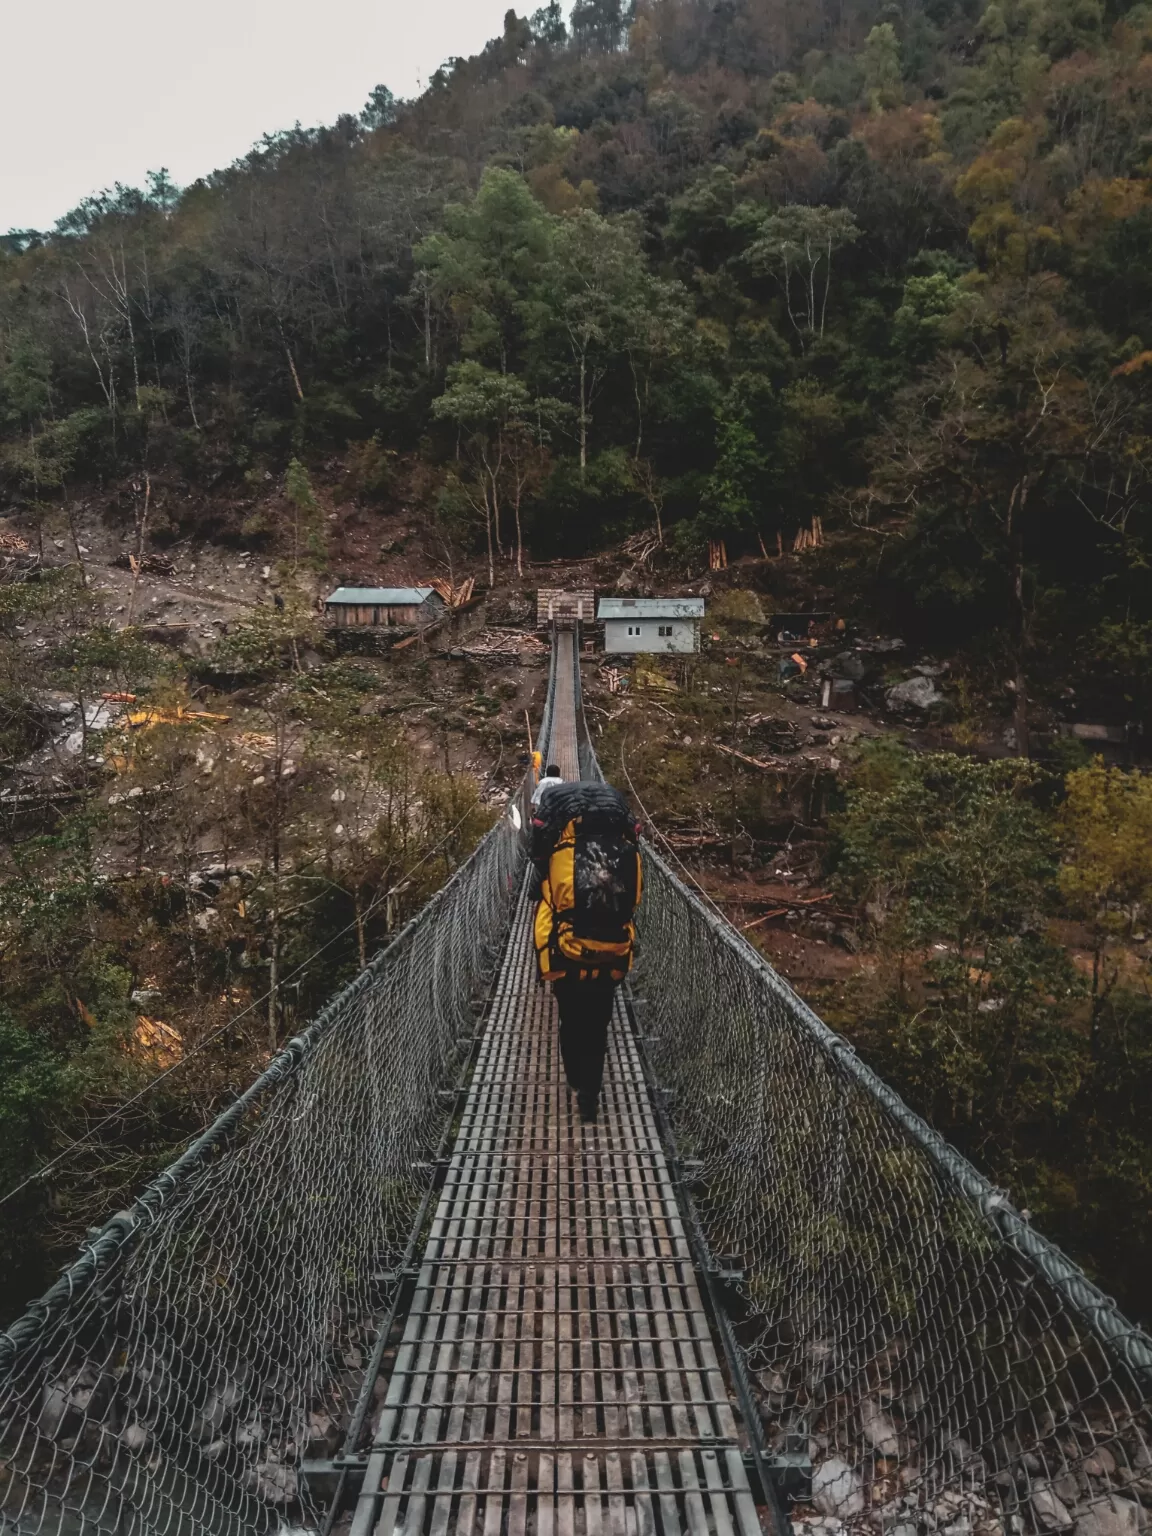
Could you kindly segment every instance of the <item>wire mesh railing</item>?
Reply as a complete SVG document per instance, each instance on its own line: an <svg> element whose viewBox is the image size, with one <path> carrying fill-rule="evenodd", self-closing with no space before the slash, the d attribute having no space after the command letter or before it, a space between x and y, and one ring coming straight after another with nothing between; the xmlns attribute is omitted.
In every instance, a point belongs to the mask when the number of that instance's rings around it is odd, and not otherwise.
<svg viewBox="0 0 1152 1536"><path fill-rule="evenodd" d="M103 1228L46 1296L0 1337L0 1529L31 1533L169 1533L190 1536L272 1530L307 1497L297 1474L302 1460L333 1455L354 1412L376 1328L398 1282L393 1273L432 1175L428 1160L440 1143L451 1111L440 1092L460 1077L475 1025L473 1007L505 937L524 859L522 838L505 815L469 860L391 945L271 1064L246 1094L132 1205Z"/></svg>
<svg viewBox="0 0 1152 1536"><path fill-rule="evenodd" d="M1059 1250L1035 1233L1010 1202L912 1112L813 1014L746 941L694 896L649 845L636 988L644 994L643 1029L654 1076L667 1091L669 1119L694 1178L696 1207L711 1250L728 1276L735 1326L777 1470L823 1530L860 1527L907 1536L1004 1536L1075 1529L1075 1536L1138 1536L1152 1513L1152 1346Z"/></svg>

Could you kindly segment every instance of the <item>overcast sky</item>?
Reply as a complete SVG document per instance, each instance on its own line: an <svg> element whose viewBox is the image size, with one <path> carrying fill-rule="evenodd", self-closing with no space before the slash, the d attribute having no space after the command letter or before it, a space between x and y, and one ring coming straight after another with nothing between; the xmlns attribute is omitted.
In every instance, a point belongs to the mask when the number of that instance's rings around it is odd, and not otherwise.
<svg viewBox="0 0 1152 1536"><path fill-rule="evenodd" d="M509 0L101 0L7 0L0 23L4 64L0 88L0 228L47 228L86 195L116 181L141 185L146 171L164 166L181 186L241 156L265 131L334 121L341 112L359 112L374 84L385 83L399 96L412 96L447 56L472 54L500 30Z"/></svg>

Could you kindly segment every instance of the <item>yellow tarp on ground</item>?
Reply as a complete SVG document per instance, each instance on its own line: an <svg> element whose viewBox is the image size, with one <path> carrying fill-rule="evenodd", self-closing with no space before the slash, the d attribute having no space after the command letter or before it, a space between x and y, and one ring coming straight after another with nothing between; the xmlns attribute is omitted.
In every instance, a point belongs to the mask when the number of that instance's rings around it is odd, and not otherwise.
<svg viewBox="0 0 1152 1536"><path fill-rule="evenodd" d="M188 710L181 704L172 709L154 706L130 712L126 717L128 725L133 729L146 728L164 724L180 724L202 722L229 723L232 716Z"/></svg>
<svg viewBox="0 0 1152 1536"><path fill-rule="evenodd" d="M671 692L679 691L678 686L660 671L653 662L637 660L634 670L634 682L637 689Z"/></svg>

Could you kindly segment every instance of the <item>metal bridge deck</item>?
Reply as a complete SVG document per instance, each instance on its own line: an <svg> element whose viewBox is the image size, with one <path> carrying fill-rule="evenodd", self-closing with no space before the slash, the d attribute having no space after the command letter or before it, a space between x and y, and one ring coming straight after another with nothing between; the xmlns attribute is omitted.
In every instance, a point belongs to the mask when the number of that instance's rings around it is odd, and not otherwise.
<svg viewBox="0 0 1152 1536"><path fill-rule="evenodd" d="M379 1418L351 1536L645 1536L649 1533L754 1536L761 1528L746 1476L735 1418L693 1268L692 1256L627 1016L619 1003L612 1031L601 1120L582 1126L563 1080L553 999L536 983L526 888L519 903L452 1158L420 1266L416 1289ZM558 634L551 759L577 778L573 636Z"/></svg>

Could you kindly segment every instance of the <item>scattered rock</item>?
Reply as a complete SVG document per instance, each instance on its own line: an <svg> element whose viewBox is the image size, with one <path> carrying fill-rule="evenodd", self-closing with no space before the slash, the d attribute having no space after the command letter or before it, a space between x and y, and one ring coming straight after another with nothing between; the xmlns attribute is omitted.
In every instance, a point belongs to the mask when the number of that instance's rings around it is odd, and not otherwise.
<svg viewBox="0 0 1152 1536"><path fill-rule="evenodd" d="M812 1476L812 1503L823 1514L846 1518L862 1513L866 1504L861 1478L848 1464L838 1458L831 1458L814 1469Z"/></svg>
<svg viewBox="0 0 1152 1536"><path fill-rule="evenodd" d="M1094 1477L1102 1477L1115 1475L1116 1465L1115 1459L1110 1450L1104 1446L1098 1446L1094 1451L1084 1458L1081 1464L1082 1470L1088 1475Z"/></svg>
<svg viewBox="0 0 1152 1536"><path fill-rule="evenodd" d="M274 1504L286 1504L297 1496L297 1477L294 1469L274 1462L259 1463L254 1469L254 1488L259 1496Z"/></svg>
<svg viewBox="0 0 1152 1536"><path fill-rule="evenodd" d="M234 1438L238 1449L251 1451L257 1449L265 1437L264 1426L258 1421L253 1421L238 1428Z"/></svg>
<svg viewBox="0 0 1152 1536"><path fill-rule="evenodd" d="M873 1400L865 1398L861 1403L860 1412L861 1429L865 1437L877 1453L883 1457L898 1457L900 1449L896 1428L890 1419Z"/></svg>
<svg viewBox="0 0 1152 1536"><path fill-rule="evenodd" d="M1032 1485L1031 1496L1031 1505L1040 1529L1051 1531L1070 1529L1074 1523L1073 1518L1066 1506L1048 1484L1038 1482Z"/></svg>
<svg viewBox="0 0 1152 1536"><path fill-rule="evenodd" d="M134 1421L126 1426L120 1437L123 1444L131 1451L139 1451L144 1449L148 1444L151 1438L149 1430L143 1425Z"/></svg>
<svg viewBox="0 0 1152 1536"><path fill-rule="evenodd" d="M58 1383L44 1387L42 1394L42 1404L37 1424L39 1431L49 1438L55 1438L69 1406L69 1389L65 1386Z"/></svg>
<svg viewBox="0 0 1152 1536"><path fill-rule="evenodd" d="M1075 1536L1138 1536L1142 1526L1142 1512L1139 1505L1132 1500L1108 1495L1077 1511L1075 1523Z"/></svg>

